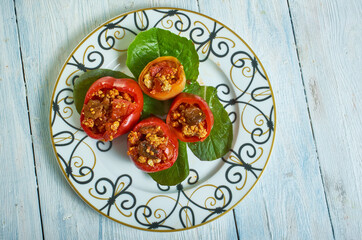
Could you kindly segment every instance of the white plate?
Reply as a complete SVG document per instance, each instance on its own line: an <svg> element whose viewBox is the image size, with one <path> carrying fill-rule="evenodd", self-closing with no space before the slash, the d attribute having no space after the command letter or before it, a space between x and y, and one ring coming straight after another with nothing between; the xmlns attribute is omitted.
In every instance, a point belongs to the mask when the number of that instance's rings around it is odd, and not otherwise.
<svg viewBox="0 0 362 240"><path fill-rule="evenodd" d="M52 97L52 107L50 111L50 121L51 137L56 157L63 173L70 184L83 200L98 212L118 222L134 228L155 231L172 231L189 229L209 222L221 216L233 208L249 193L260 177L269 159L275 136L275 114L274 99L268 78L259 60L247 44L231 30L220 22L199 13L183 9L156 8L143 9L127 13L110 20L90 33L75 49L65 63L56 82ZM200 73L198 81L202 84L214 86L218 89L218 96L228 113L233 124L234 134L232 149L224 158L210 162L200 161L188 150L190 173L189 177L179 185L171 187L160 186L147 175L135 167L126 154L126 136L119 137L112 142L106 143L89 138L81 129L78 114L73 103L73 84L82 72L92 69L103 68L119 70L131 75L125 64L127 47L139 32L153 27L163 28L190 39L194 42L200 58Z"/></svg>

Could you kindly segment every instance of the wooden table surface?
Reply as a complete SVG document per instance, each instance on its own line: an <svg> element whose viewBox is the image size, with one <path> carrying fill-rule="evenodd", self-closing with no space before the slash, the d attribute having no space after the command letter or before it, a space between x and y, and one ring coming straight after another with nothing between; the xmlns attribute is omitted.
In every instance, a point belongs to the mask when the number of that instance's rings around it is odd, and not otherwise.
<svg viewBox="0 0 362 240"><path fill-rule="evenodd" d="M120 1L78 0L51 1L46 0L1 0L0 35L0 134L0 239L245 239L362 239L362 88L362 28L362 0L256 0L183 0L175 1L137 0ZM106 20L131 10L160 6L183 8L200 12L220 21L235 31L250 45L263 64L269 76L275 94L278 125L274 149L266 170L254 189L233 211L210 223L191 230L172 233L155 233L137 230L114 222L99 214L84 203L68 185L57 164L49 138L48 116L54 83L66 58L81 39Z"/></svg>

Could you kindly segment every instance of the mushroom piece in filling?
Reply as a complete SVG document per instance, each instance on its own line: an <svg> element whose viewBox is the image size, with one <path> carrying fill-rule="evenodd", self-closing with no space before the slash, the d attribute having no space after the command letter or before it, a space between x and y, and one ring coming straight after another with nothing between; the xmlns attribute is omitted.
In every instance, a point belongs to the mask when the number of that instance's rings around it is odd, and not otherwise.
<svg viewBox="0 0 362 240"><path fill-rule="evenodd" d="M184 136L189 137L197 137L201 139L207 135L206 124L205 118L206 118L205 114L196 104L192 104L182 103L176 109L172 111L171 116L171 125L172 127L180 130Z"/></svg>
<svg viewBox="0 0 362 240"><path fill-rule="evenodd" d="M139 163L143 164L147 164L152 167L158 164L161 164L167 160L168 158L165 151L166 151L169 139L164 134L160 126L145 126L136 131L131 131L128 137L128 141L130 145L128 153L132 159L136 159Z"/></svg>

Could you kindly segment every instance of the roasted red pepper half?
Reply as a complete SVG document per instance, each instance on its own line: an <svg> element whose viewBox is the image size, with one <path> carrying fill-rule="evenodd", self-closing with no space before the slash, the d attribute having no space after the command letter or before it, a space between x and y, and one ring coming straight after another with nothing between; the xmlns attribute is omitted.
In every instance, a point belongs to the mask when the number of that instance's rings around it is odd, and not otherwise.
<svg viewBox="0 0 362 240"><path fill-rule="evenodd" d="M153 98L160 100L166 100L174 97L178 94L183 91L186 82L186 78L184 70L182 65L177 58L170 56L164 56L157 58L146 65L146 66L142 71L139 77L138 82L143 92Z"/></svg>
<svg viewBox="0 0 362 240"><path fill-rule="evenodd" d="M207 138L210 133L214 123L214 118L212 113L208 105L205 100L198 96L193 94L185 93L180 93L174 100L167 116L166 122L170 127L179 140L186 142L192 142L203 141Z"/></svg>
<svg viewBox="0 0 362 240"><path fill-rule="evenodd" d="M167 125L160 119L156 117L150 117L139 122L129 134L127 143L128 147L128 151L127 153L138 168L146 172L158 172L170 168L175 162L178 156L178 140Z"/></svg>
<svg viewBox="0 0 362 240"><path fill-rule="evenodd" d="M84 103L80 119L82 128L83 128L86 134L92 138L106 141L110 141L117 137L130 131L140 118L143 107L143 95L141 90L136 81L129 79L116 79L112 77L102 77L93 83L86 94Z"/></svg>

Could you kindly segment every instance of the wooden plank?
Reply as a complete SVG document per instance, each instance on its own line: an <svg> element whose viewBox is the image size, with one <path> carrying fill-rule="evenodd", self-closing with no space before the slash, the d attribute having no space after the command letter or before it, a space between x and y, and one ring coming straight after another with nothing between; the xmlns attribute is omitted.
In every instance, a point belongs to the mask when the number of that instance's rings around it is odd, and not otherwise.
<svg viewBox="0 0 362 240"><path fill-rule="evenodd" d="M68 185L59 169L49 141L48 123L49 105L54 84L61 67L71 51L80 41L84 37L92 30L108 19L124 12L146 7L159 6L167 2L146 1L108 2L93 0L86 3L80 1L54 2L50 3L46 0L38 1L36 5L31 1L17 0L16 4L18 11L20 33L24 58L25 75L29 90L33 94L29 95L30 114L35 144L35 154L37 166L45 238L54 239L96 239L132 239L136 235L138 239L160 239L160 236L166 239L172 238L183 239L197 238L204 239L236 239L236 233L233 215L229 214L205 226L188 231L169 234L152 233L129 228L114 222L100 215L86 205L73 191ZM170 6L197 10L197 2L193 0L185 0L166 5Z"/></svg>
<svg viewBox="0 0 362 240"><path fill-rule="evenodd" d="M316 151L310 126L308 114L296 51L293 42L293 35L288 8L286 1L213 1L200 0L200 11L211 16L223 16L219 19L236 31L254 50L263 64L271 81L276 99L277 120L276 127L277 133L275 147L265 172L257 186L235 210L239 234L241 239L329 239L333 238L319 167Z"/></svg>
<svg viewBox="0 0 362 240"><path fill-rule="evenodd" d="M38 202L36 179L32 147L32 140L30 132L26 99L26 90L23 78L16 20L13 1L9 0L2 2L0 12L0 47L1 51L0 60L0 101L1 105L0 112L0 180L1 184L0 191L1 200L0 217L0 239L42 239L42 232Z"/></svg>
<svg viewBox="0 0 362 240"><path fill-rule="evenodd" d="M290 4L291 15L294 24L295 34L306 92L309 105L310 116L313 124L314 134L319 156L321 170L331 218L336 239L360 239L362 235L362 186L361 182L362 176L362 146L361 142L362 136L362 105L361 63L362 47L361 43L362 35L361 27L362 2L358 0L342 1L333 0L329 1L302 1L292 0Z"/></svg>

